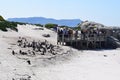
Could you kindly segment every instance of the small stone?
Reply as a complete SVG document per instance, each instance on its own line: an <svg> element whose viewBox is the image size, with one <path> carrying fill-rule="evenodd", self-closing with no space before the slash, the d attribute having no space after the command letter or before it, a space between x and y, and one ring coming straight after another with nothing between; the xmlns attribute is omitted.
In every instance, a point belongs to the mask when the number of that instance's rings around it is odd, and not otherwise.
<svg viewBox="0 0 120 80"><path fill-rule="evenodd" d="M107 55L104 55L104 57L107 57Z"/></svg>

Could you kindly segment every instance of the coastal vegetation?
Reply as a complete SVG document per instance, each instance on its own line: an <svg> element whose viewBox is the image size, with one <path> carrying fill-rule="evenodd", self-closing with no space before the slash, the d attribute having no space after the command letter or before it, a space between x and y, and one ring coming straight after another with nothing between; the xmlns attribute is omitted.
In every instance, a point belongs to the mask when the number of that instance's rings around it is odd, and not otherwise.
<svg viewBox="0 0 120 80"><path fill-rule="evenodd" d="M52 28L56 27L54 26L59 26L57 24L47 23L49 24L45 24L45 27L49 29Z"/></svg>
<svg viewBox="0 0 120 80"><path fill-rule="evenodd" d="M13 30L17 31L17 27L16 29L17 25L17 23L15 22L1 21L0 22L0 30L5 31L7 31L7 28L9 28Z"/></svg>
<svg viewBox="0 0 120 80"><path fill-rule="evenodd" d="M17 24L24 25L29 24L27 23L18 22L14 22L6 21L1 15L0 18L0 30L5 31L7 31L7 28L9 28L15 31L19 31L17 29ZM44 25L38 24L30 24L32 25L41 26L42 27Z"/></svg>

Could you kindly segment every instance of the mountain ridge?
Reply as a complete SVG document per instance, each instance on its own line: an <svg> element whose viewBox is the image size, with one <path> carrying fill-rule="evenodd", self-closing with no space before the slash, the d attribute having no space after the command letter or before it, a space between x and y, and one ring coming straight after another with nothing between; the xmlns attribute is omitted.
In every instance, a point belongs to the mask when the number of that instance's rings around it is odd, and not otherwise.
<svg viewBox="0 0 120 80"><path fill-rule="evenodd" d="M67 26L74 27L78 24L82 22L81 21L80 19L55 19L51 18L39 17L28 17L24 18L10 18L6 19L9 21L20 22L30 23L35 24L44 24L42 25L49 23L57 24L61 26L63 25Z"/></svg>

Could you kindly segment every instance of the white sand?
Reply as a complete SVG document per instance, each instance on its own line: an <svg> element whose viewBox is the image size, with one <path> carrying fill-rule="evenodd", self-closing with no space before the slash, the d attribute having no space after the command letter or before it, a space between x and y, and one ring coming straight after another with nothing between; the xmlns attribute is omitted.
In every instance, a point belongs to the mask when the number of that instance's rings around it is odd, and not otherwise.
<svg viewBox="0 0 120 80"><path fill-rule="evenodd" d="M53 44L56 44L56 37L57 37L56 33L47 29L43 30L34 30L35 26L28 25L24 26L20 26L19 24L18 29L20 31L16 32L12 31L11 30L7 32L0 31L0 80L12 80L12 78L15 78L17 80L22 77L24 78L30 76L31 76L31 80L120 80L120 57L120 51L119 49L115 50L110 50L92 51L78 51L74 49L71 49L74 51L68 54L70 55L62 55L62 57L58 56L56 59L50 60L41 61L39 58L40 57L30 57L31 62L32 60L32 65L28 65L24 59L20 59L16 56L13 56L11 53L11 49L7 49L10 48L15 49L14 45L10 45L14 42L16 42L17 38L20 36L27 37L31 39L42 40L46 39L47 40ZM48 34L48 33L52 36L49 38L45 38L41 36L44 34ZM69 47L65 47L64 45L64 51L62 52L69 50ZM103 56L105 55L106 57Z"/></svg>

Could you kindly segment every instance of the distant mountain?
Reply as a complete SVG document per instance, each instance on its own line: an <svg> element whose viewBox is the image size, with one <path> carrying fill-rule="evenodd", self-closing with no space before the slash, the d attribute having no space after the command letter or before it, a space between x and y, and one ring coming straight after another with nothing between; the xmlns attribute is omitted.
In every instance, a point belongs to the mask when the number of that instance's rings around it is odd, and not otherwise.
<svg viewBox="0 0 120 80"><path fill-rule="evenodd" d="M8 18L8 21L21 22L29 23L36 24L45 24L50 23L57 24L61 26L62 25L71 26L69 27L74 27L79 23L81 23L81 20L79 19L62 19L58 20L50 18L38 17L30 17L26 18Z"/></svg>

